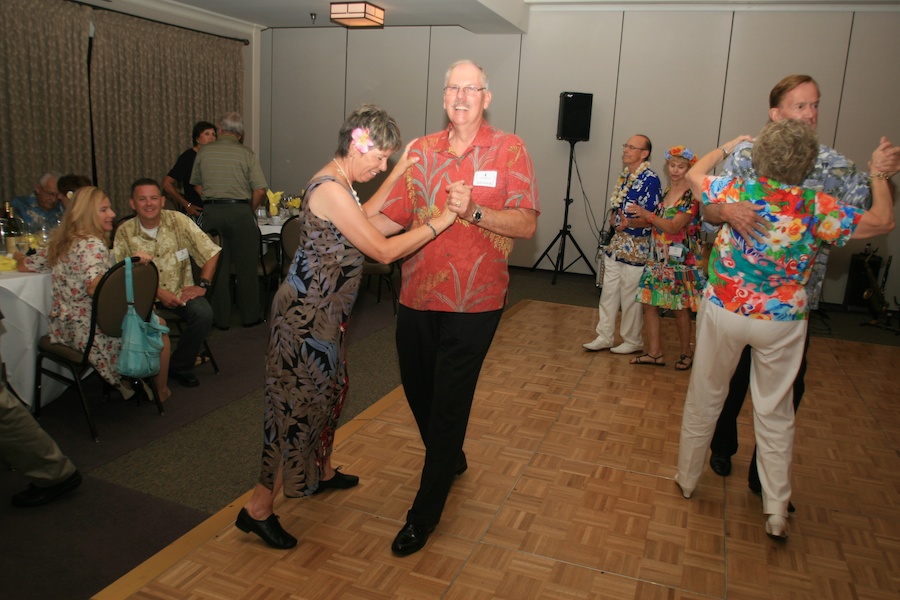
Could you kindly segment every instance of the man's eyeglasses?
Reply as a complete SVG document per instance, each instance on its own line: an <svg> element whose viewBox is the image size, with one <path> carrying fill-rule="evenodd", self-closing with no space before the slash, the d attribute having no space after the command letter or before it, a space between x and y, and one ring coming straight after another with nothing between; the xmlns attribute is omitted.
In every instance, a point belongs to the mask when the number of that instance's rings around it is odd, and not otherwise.
<svg viewBox="0 0 900 600"><path fill-rule="evenodd" d="M454 85L452 86L445 86L444 91L445 95L455 96L459 94L461 90L464 96L472 95L478 92L482 91L486 89L485 87L468 86L462 87Z"/></svg>
<svg viewBox="0 0 900 600"><path fill-rule="evenodd" d="M639 151L643 151L647 149L645 148L641 148L633 146L629 144L623 144L622 146L623 150L625 149Z"/></svg>

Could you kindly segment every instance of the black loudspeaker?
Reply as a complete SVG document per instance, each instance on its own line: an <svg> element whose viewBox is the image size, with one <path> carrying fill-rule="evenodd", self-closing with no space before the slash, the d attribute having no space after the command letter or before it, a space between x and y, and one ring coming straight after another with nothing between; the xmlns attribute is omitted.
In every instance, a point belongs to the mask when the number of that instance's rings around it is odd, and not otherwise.
<svg viewBox="0 0 900 600"><path fill-rule="evenodd" d="M576 141L589 141L593 93L561 92L560 96L557 135L557 140Z"/></svg>

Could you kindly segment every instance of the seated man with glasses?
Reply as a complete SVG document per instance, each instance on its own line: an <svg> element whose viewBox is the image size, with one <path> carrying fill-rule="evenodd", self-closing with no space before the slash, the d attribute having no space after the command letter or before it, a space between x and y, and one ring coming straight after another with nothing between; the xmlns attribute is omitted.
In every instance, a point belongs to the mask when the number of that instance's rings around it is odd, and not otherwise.
<svg viewBox="0 0 900 600"><path fill-rule="evenodd" d="M597 336L593 341L583 344L584 348L590 351L609 349L612 353L629 354L642 350L642 329L643 307L636 299L641 275L650 251L650 223L643 219L628 216L626 209L630 204L636 204L653 214L661 197L660 177L650 168L649 162L652 149L651 141L645 135L634 135L622 147L624 168L610 198L610 205L613 210L609 225L615 232L609 243L603 250L602 265L603 272L602 289L599 304L599 321L595 329ZM623 341L620 345L614 346L615 319L620 307L622 312L620 331Z"/></svg>
<svg viewBox="0 0 900 600"><path fill-rule="evenodd" d="M13 198L11 205L15 216L21 218L29 230L39 229L44 224L55 226L61 219L66 208L59 202L57 184L60 174L52 171L48 171L40 177L35 186L33 195Z"/></svg>

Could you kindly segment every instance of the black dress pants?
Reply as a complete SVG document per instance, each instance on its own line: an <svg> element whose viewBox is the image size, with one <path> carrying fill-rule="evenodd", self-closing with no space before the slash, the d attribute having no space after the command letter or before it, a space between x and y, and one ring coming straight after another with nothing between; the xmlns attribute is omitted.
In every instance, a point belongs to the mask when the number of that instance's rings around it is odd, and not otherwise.
<svg viewBox="0 0 900 600"><path fill-rule="evenodd" d="M438 523L451 487L462 450L475 389L481 368L499 323L502 310L480 313L458 313L415 310L401 305L398 312L396 338L401 378L407 400L414 416L426 450L419 489L406 522L428 528Z"/></svg>
<svg viewBox="0 0 900 600"><path fill-rule="evenodd" d="M746 346L743 351L739 362L734 374L731 379L728 392L723 409L718 419L710 447L713 454L717 455L732 456L738 451L737 419L749 389L751 364L751 346ZM804 380L807 367L807 355L810 339L809 329L807 329L803 352L802 360L793 385L793 406L796 413L805 391L805 385ZM752 487L758 488L759 484L756 460L756 448L754 448L748 475L748 480Z"/></svg>

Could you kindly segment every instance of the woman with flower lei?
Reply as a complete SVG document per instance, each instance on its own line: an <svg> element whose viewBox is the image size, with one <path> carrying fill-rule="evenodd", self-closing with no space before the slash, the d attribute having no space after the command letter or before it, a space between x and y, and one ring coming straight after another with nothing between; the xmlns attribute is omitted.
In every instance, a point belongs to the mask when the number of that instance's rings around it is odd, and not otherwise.
<svg viewBox="0 0 900 600"><path fill-rule="evenodd" d="M648 165L653 145L645 135L634 135L623 146L623 169L610 200L613 209L609 224L614 233L602 256L603 281L599 307L599 320L595 330L598 337L582 346L589 351L608 349L613 353L630 354L641 350L642 308L635 298L642 272L650 251L650 229L647 220L627 215L625 209L635 204L650 211L654 210L660 198L660 180ZM622 343L614 347L614 333L616 316L620 308L622 312L620 328Z"/></svg>
<svg viewBox="0 0 900 600"><path fill-rule="evenodd" d="M631 364L661 366L666 364L661 348L659 308L674 311L681 355L675 366L676 371L690 369L693 359L690 312L698 310L705 279L698 267L701 257L699 203L694 197L685 176L697 159L692 151L682 146L675 146L666 151L666 172L670 182L664 193L662 202L651 212L637 205L629 206L628 215L648 221L652 228L652 245L650 255L640 280L637 300L643 304L643 314L648 343L647 353L631 360Z"/></svg>
<svg viewBox="0 0 900 600"><path fill-rule="evenodd" d="M382 207L393 184L415 161L405 151L395 167L372 198L362 206L352 184L369 181L386 169L389 156L401 147L400 131L394 119L375 105L363 105L349 116L339 131L338 149L333 159L319 170L308 183L301 203L302 223L300 243L287 276L273 299L270 338L267 352L264 418L264 443L260 476L253 495L237 516L236 527L256 534L274 548L289 549L298 541L280 526L272 504L279 489L289 498L317 494L327 490L344 489L358 485L359 477L342 473L331 464L334 434L347 389L344 337L361 278L364 255L386 264L414 252L439 235L456 222L456 214L449 210L435 214L423 225L387 239L369 220Z"/></svg>

